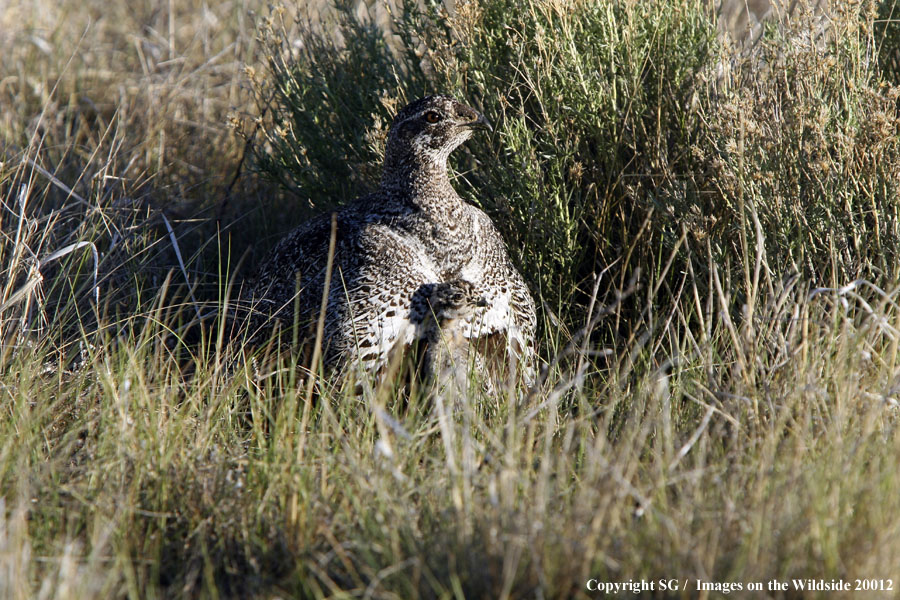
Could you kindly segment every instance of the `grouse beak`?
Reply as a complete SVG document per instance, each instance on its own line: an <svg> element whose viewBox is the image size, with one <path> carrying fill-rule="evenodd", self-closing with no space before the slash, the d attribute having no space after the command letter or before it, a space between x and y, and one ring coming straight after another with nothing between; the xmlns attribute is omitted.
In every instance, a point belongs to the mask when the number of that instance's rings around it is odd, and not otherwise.
<svg viewBox="0 0 900 600"><path fill-rule="evenodd" d="M475 304L476 307L485 307L489 304L487 300L482 296L483 297L479 297ZM489 126L488 124L488 129L492 131Z"/></svg>
<svg viewBox="0 0 900 600"><path fill-rule="evenodd" d="M487 119L482 115L478 113L477 119L469 123L468 127L472 129L481 129L486 130L489 132L493 132L493 128Z"/></svg>

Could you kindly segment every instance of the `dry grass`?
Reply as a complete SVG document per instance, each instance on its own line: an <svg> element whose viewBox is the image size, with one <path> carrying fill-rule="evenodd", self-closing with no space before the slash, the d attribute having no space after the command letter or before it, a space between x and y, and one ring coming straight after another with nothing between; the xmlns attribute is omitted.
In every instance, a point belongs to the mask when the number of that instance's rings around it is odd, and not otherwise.
<svg viewBox="0 0 900 600"><path fill-rule="evenodd" d="M742 583L798 578L889 579L900 571L900 434L897 429L900 328L900 288L897 284L897 96L869 57L872 12L849 10L838 22L844 43L828 52L772 36L750 60L793 76L746 81L746 64L733 64L731 87L722 87L719 48L699 3L572 3L573 19L555 3L534 0L516 12L501 0L461 4L449 30L439 11L421 17L421 40L399 26L393 49L365 44L372 32L328 13L346 48L341 54L279 14L259 39L246 2L112 3L35 0L0 9L0 570L2 598L313 597L592 597L586 581L670 580ZM543 384L520 402L471 396L443 404L386 386L352 397L312 377L293 353L235 365L229 360L221 318L241 255L251 261L300 211L272 180L304 193L343 198L368 184L391 104L436 84L483 104L499 133L459 159L458 188L495 215L542 302ZM232 114L255 142L253 160L243 161L244 141L229 129ZM333 162L343 149L357 176L339 178ZM318 125L278 135L284 116ZM268 103L273 84L282 84L282 97Z"/></svg>

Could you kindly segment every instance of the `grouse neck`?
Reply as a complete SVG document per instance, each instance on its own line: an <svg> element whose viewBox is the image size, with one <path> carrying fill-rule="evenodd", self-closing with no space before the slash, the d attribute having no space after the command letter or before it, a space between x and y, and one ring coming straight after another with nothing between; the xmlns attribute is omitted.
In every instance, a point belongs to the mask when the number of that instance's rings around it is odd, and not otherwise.
<svg viewBox="0 0 900 600"><path fill-rule="evenodd" d="M453 209L462 202L450 182L447 171L446 157L437 157L433 160L419 160L406 156L404 160L385 162L381 183L381 188L388 197L428 212L446 212Z"/></svg>

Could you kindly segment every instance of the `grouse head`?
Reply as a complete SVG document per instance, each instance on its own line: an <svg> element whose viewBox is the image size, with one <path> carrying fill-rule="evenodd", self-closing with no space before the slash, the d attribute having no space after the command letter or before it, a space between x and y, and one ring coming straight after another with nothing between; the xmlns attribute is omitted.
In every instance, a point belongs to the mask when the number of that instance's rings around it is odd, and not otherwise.
<svg viewBox="0 0 900 600"><path fill-rule="evenodd" d="M466 280L460 279L436 284L429 295L427 301L436 319L440 323L463 318L474 313L476 309L488 306L487 300L478 292L473 284Z"/></svg>
<svg viewBox="0 0 900 600"><path fill-rule="evenodd" d="M433 95L414 101L399 111L393 120L389 133L385 156L385 175L398 169L413 169L420 166L444 168L449 154L472 135L473 131L479 129L491 130L491 126L482 115L470 107L444 95Z"/></svg>

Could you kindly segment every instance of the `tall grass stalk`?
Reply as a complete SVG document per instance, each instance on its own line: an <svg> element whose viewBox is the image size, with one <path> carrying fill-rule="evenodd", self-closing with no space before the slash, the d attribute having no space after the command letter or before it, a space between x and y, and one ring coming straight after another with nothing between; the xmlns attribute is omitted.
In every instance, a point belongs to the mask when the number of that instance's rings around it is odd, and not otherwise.
<svg viewBox="0 0 900 600"><path fill-rule="evenodd" d="M890 48L895 35L872 3L847 4L833 13L828 36L809 36L803 20L768 26L751 53L729 54L703 2L464 2L454 9L413 3L368 15L343 4L318 11L318 21L295 20L304 7L260 11L258 37L242 2L171 3L158 9L36 0L1 11L0 53L0 177L0 598L221 597L590 597L586 581L666 580L749 583L796 578L888 579L900 570L900 443L897 390L900 290L897 280L898 92L879 48ZM284 216L331 208L375 183L389 116L408 99L439 90L477 105L496 124L494 137L471 141L454 161L457 190L493 216L540 303L539 385L497 399L481 393L476 372L468 394L430 396L396 378L361 384L362 392L326 378L303 350L241 347L248 336L230 334L242 264L252 264L289 224ZM225 128L229 113L245 140Z"/></svg>

